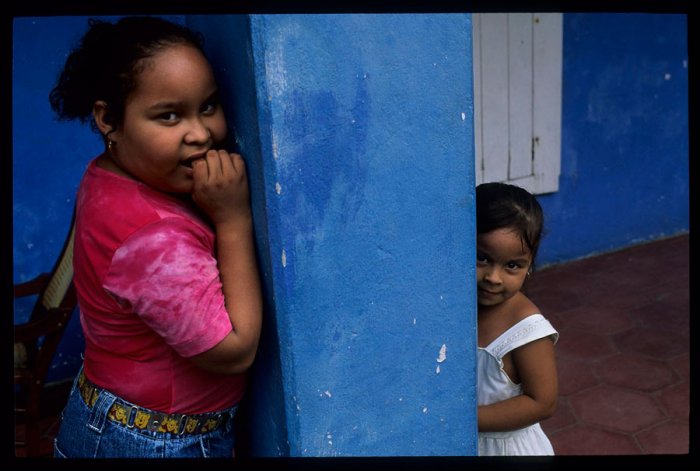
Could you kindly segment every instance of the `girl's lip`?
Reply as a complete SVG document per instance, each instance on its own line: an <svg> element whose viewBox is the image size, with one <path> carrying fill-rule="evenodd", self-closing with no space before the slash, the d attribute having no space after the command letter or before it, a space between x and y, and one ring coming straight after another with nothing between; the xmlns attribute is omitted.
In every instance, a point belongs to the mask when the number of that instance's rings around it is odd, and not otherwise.
<svg viewBox="0 0 700 471"><path fill-rule="evenodd" d="M478 288L478 291L483 294L485 294L491 296L496 296L500 294L501 293L489 291L485 289L481 288Z"/></svg>

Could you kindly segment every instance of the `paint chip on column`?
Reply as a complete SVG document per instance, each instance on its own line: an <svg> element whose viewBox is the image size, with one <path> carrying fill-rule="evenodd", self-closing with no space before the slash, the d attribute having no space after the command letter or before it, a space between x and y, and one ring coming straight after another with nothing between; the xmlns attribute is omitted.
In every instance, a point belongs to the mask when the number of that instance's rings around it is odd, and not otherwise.
<svg viewBox="0 0 700 471"><path fill-rule="evenodd" d="M440 363L444 362L446 359L446 344L443 344L441 348L440 347L439 355L437 359L437 362Z"/></svg>
<svg viewBox="0 0 700 471"><path fill-rule="evenodd" d="M286 269L286 261L287 263L286 257L286 253L284 249L282 251L281 258L282 264Z"/></svg>
<svg viewBox="0 0 700 471"><path fill-rule="evenodd" d="M278 195L281 194L281 186L279 182L276 182L275 186L275 190Z"/></svg>
<svg viewBox="0 0 700 471"><path fill-rule="evenodd" d="M466 120L466 115L463 111L461 114L461 118L463 122L464 121Z"/></svg>
<svg viewBox="0 0 700 471"><path fill-rule="evenodd" d="M443 344L441 348L440 349L438 358L435 360L439 363L438 364L436 368L436 374L439 374L441 370L439 364L445 361L446 359L446 344Z"/></svg>

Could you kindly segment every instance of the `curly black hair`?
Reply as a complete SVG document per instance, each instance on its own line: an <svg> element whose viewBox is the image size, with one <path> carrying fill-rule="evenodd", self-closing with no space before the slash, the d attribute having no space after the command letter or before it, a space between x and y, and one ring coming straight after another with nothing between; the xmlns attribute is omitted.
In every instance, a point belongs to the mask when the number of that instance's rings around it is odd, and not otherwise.
<svg viewBox="0 0 700 471"><path fill-rule="evenodd" d="M178 44L184 44L195 48L204 54L203 47L204 42L201 35L185 27L157 17L136 16L123 18L114 23L90 18L88 22L89 28L76 48L71 51L53 89L48 96L53 110L61 120L72 120L77 119L84 123L89 120L92 130L99 132L95 123L91 118L94 102L101 100L107 103L106 121L116 129L123 123L125 104L130 93L135 89L137 76L144 66L143 60L151 57L164 48Z"/></svg>

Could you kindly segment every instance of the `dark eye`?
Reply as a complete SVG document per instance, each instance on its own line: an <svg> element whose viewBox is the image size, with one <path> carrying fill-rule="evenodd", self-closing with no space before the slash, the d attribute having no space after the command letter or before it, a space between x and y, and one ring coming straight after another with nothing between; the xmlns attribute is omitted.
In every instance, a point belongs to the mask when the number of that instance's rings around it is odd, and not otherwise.
<svg viewBox="0 0 700 471"><path fill-rule="evenodd" d="M159 115L158 114L158 119L167 123L173 123L177 121L178 119L178 115L174 112L166 112Z"/></svg>
<svg viewBox="0 0 700 471"><path fill-rule="evenodd" d="M489 259L487 255L477 251L476 255L476 259L478 266L479 264L483 265L487 264L489 261Z"/></svg>
<svg viewBox="0 0 700 471"><path fill-rule="evenodd" d="M505 268L511 271L516 271L522 268L522 266L520 263L514 262L508 262Z"/></svg>
<svg viewBox="0 0 700 471"><path fill-rule="evenodd" d="M217 109L218 105L218 102L212 101L211 102L205 103L202 108L202 113L206 115L211 115L215 113Z"/></svg>

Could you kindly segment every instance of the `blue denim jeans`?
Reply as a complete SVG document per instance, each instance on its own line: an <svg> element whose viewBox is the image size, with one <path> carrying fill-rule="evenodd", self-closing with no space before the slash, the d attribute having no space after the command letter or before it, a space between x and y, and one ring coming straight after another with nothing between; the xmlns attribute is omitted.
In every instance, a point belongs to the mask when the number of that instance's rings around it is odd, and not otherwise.
<svg viewBox="0 0 700 471"><path fill-rule="evenodd" d="M234 430L233 417L237 409L237 405L224 411L231 415L224 425L214 431L195 435L175 435L170 433L145 431L128 427L108 419L108 412L117 397L107 391L101 390L92 410L88 407L80 395L76 377L68 401L62 413L59 432L54 441L54 458L229 458L233 457L234 439Z"/></svg>

